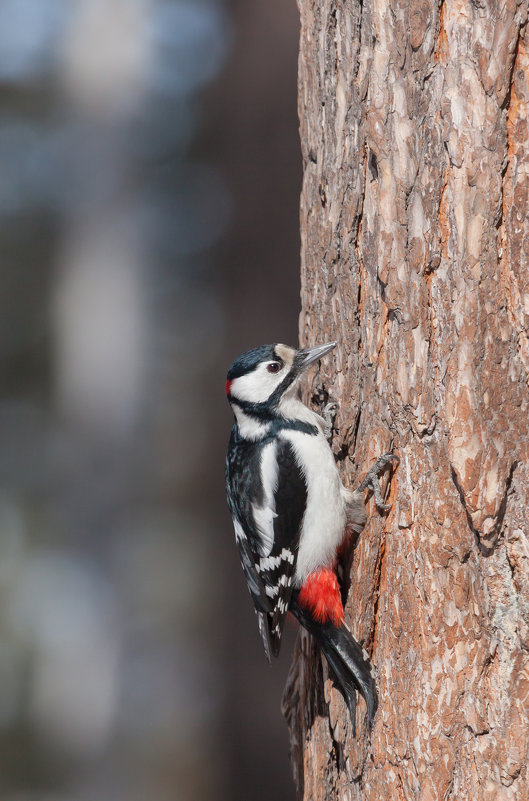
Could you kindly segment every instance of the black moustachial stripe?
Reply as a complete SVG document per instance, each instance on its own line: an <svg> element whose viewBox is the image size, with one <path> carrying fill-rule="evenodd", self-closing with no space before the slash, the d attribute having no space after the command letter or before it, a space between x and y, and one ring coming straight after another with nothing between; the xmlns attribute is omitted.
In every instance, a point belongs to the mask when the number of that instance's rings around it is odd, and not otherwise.
<svg viewBox="0 0 529 801"><path fill-rule="evenodd" d="M273 413L255 413L252 407L257 405L238 400L236 401L232 400L232 405L237 406L248 415L256 420L256 422L267 423L268 427L262 437L262 441L269 440L278 434L278 432L286 430L299 431L314 436L318 434L318 430L317 426L304 421L280 417Z"/></svg>

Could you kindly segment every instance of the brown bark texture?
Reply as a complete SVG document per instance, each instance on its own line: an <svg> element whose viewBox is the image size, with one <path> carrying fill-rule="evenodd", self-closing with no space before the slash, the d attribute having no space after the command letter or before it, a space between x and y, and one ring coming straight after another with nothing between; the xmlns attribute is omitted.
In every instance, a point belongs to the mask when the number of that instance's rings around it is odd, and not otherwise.
<svg viewBox="0 0 529 801"><path fill-rule="evenodd" d="M369 524L352 547L346 567L346 616L354 636L365 645L375 664L380 705L373 730L366 729L364 701L359 701L355 739L344 703L308 635L301 632L283 706L290 730L294 771L300 797L313 801L350 799L355 801L460 799L498 801L529 799L529 459L529 269L529 35L526 31L527 0L442 0L440 5L420 0L300 0L299 106L304 174L301 204L302 260L301 342L314 344L336 339L339 347L320 366L307 397L318 408L330 397L340 403L332 444L347 486L355 487L378 455L393 449L402 459L392 477L383 479L392 510L382 517L369 500Z"/></svg>

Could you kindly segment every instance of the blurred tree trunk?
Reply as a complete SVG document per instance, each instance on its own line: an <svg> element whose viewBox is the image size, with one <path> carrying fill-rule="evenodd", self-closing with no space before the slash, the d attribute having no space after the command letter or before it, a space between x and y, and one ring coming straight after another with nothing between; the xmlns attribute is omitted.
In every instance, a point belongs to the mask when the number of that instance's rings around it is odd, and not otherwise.
<svg viewBox="0 0 529 801"><path fill-rule="evenodd" d="M339 346L314 378L312 400L317 405L329 396L340 403L333 446L349 487L358 484L371 461L393 447L402 460L391 482L391 512L382 518L369 501L370 520L353 553L346 615L354 634L369 650L377 669L380 706L372 733L365 729L363 700L359 702L357 738L353 739L347 709L306 633L301 634L284 701L291 736L294 770L300 794L307 800L456 799L528 799L529 689L529 405L528 401L529 253L529 36L526 32L527 0L445 0L438 6L423 0L302 0L299 105L304 171L301 205L302 269L301 341L310 345L337 338Z"/></svg>

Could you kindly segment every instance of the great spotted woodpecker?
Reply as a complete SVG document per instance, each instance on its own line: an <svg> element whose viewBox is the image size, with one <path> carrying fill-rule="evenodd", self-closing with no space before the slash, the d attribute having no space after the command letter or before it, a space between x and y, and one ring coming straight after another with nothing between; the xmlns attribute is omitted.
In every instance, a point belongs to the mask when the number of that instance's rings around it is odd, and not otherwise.
<svg viewBox="0 0 529 801"><path fill-rule="evenodd" d="M290 610L312 635L323 651L350 710L353 728L355 727L357 688L366 701L368 721L372 723L377 707L377 693L368 656L352 636L345 623L340 589L335 571L337 552L348 530L360 533L366 522L363 492L368 486L373 490L377 504L384 509L377 476L394 457L391 453L379 458L357 490L353 492L342 485L328 440L329 422L303 404L297 394L297 383L304 370L334 348L336 342L299 350L280 344L266 345L252 349L235 360L227 373L226 392L235 417L226 460L227 495L243 569L254 604L267 658L278 655L286 613Z"/></svg>

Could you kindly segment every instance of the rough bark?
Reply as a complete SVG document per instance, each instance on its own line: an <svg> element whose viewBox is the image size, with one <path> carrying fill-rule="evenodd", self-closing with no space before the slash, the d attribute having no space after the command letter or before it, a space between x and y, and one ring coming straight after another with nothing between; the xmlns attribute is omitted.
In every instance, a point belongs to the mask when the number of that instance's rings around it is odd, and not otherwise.
<svg viewBox="0 0 529 801"><path fill-rule="evenodd" d="M350 628L371 654L377 670L380 705L373 731L366 730L362 700L357 713L357 737L353 739L345 705L308 636L301 633L284 700L291 736L294 771L300 793L306 800L455 799L529 799L528 775L529 718L529 400L529 215L529 36L526 32L527 0L444 0L439 6L422 0L300 0L301 24L299 99L304 176L301 204L302 260L301 341L310 344L338 339L339 346L313 379L312 400L317 407L329 396L340 403L333 446L347 485L356 486L375 457L393 448L402 458L388 488L392 511L380 518L370 500L368 526L352 549L346 610Z"/></svg>

